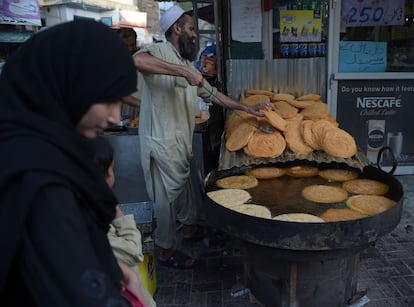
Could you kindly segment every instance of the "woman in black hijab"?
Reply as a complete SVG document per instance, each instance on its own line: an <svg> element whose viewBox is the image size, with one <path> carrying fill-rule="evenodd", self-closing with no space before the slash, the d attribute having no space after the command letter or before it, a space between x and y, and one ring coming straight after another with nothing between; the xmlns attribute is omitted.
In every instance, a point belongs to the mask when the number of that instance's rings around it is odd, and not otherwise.
<svg viewBox="0 0 414 307"><path fill-rule="evenodd" d="M84 138L92 138L110 124L119 122L121 101L128 100L128 96L136 90L136 70L127 48L119 36L105 25L90 20L79 20L52 27L36 34L8 59L0 76L0 231L1 235L0 274L0 306L124 306L125 302L120 295L120 281L124 278L114 257L106 236L109 224L115 216L116 198L94 166Z"/></svg>

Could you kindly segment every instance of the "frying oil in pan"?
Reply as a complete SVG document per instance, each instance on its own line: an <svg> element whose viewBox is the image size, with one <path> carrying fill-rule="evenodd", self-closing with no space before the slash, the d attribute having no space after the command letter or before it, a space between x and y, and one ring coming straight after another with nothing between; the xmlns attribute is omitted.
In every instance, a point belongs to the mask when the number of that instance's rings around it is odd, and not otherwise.
<svg viewBox="0 0 414 307"><path fill-rule="evenodd" d="M246 190L252 195L252 203L265 206L269 208L273 216L286 213L306 213L315 215L319 215L330 208L347 208L345 202L337 203L328 203L330 204L312 202L306 199L302 196L302 191L306 186L320 184L332 186L341 187L343 183L337 182L329 182L319 176L300 178L298 178L285 175L279 178L271 179L259 180L259 184L257 187Z"/></svg>

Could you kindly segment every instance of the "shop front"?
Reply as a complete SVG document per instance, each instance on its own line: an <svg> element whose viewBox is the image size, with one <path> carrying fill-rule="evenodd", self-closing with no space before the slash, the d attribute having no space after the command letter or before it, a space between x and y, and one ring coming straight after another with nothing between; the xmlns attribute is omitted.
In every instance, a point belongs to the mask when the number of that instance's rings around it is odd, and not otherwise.
<svg viewBox="0 0 414 307"><path fill-rule="evenodd" d="M412 1L366 1L362 0L324 1L294 1L228 0L214 3L217 7L216 16L218 56L222 61L219 79L228 95L240 99L254 89L290 94L296 97L312 93L320 96L339 126L354 137L359 152L348 160L329 161L330 154L311 161L308 155L289 155L293 148L287 148L281 156L261 158L253 155L243 147L234 151L221 147L217 173L212 172L206 179L206 191L217 190L215 179L245 174L249 170L269 166L283 167L309 165L328 168L352 167L349 161L361 163L361 178L380 180L379 174L387 176L397 161L396 174L412 173L412 132L409 117L413 110L411 105L414 75L411 63L413 46L410 19ZM275 221L273 214L289 201L276 201L277 197L290 191L302 180L287 178L292 185L272 186L271 197L263 188L269 181L259 181L258 194L252 196L252 204L264 204L271 209L273 219L264 219L236 213L206 197L208 220L211 224L240 239L245 245L244 279L255 298L267 306L346 306L358 303L367 292L358 292L359 253L375 243L378 238L391 231L400 222L401 208L395 208L395 219L385 214L355 220L313 224L302 221L295 223ZM298 207L293 212L293 206L280 213L306 212L300 188L291 198ZM395 178L391 176L399 195L395 200L402 198L402 188ZM305 238L296 246L296 240L308 234L315 234L317 239ZM350 239L353 234L352 244L345 248L340 239ZM364 230L363 224L373 222L377 226ZM323 238L322 227L334 227L326 231L327 238ZM387 220L393 223L383 234ZM350 229L334 234L344 225ZM287 227L296 228L285 237ZM232 132L222 137L222 145ZM271 205L265 203L266 195ZM375 166L378 158L380 169ZM367 174L373 170L373 177ZM381 217L383 221L373 221ZM365 239L373 233L374 237Z"/></svg>
<svg viewBox="0 0 414 307"><path fill-rule="evenodd" d="M281 93L289 93L298 96L309 93L318 93L327 104L330 112L342 127L354 136L361 151L365 153L371 163L376 164L379 150L386 147L378 161L385 170L392 170L393 161L397 163L396 174L410 174L414 172L414 138L410 123L414 108L412 104L414 77L414 5L412 0L384 1L370 1L350 0L326 1L240 0L214 1L217 43L218 79L229 96L238 99L249 89L261 89Z"/></svg>
<svg viewBox="0 0 414 307"><path fill-rule="evenodd" d="M411 119L414 113L414 1L410 0L384 1L377 1L373 3L366 1L343 0L338 2L338 9L333 11L336 21L330 32L332 39L330 46L332 50L332 62L330 91L330 103L338 121L355 137L359 145L372 163L377 163L377 159L384 169L390 170L394 159L397 163L396 174L414 174L414 138ZM377 153L384 147L388 148L380 158Z"/></svg>

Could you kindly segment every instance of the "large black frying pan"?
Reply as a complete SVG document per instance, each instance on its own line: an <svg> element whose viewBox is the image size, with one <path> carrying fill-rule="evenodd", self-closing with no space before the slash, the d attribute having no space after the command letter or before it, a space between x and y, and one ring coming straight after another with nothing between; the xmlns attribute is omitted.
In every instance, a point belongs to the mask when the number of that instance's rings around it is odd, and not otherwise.
<svg viewBox="0 0 414 307"><path fill-rule="evenodd" d="M403 192L401 184L393 175L373 166L368 165L364 167L360 175L361 178L373 179L387 184L390 188L386 196L396 201L396 205L384 212L376 215L356 220L321 223L310 223L288 222L259 218L239 213L219 205L206 196L205 201L208 222L213 226L238 238L254 244L286 250L295 251L329 251L345 249L355 249L364 248L376 241L379 237L392 231L399 223L401 216L403 201ZM245 174L246 167L220 171L214 170L205 177L205 192L217 189L214 182L220 178L236 175ZM300 202L304 200L299 193L295 201ZM344 167L340 165L326 165L325 167ZM281 193L285 191L274 191Z"/></svg>

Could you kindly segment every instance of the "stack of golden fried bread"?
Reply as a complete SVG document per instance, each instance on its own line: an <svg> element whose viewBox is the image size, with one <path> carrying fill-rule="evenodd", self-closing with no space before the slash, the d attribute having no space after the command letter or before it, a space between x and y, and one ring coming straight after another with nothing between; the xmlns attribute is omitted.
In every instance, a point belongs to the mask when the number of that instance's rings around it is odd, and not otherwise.
<svg viewBox="0 0 414 307"><path fill-rule="evenodd" d="M258 217L283 221L313 223L334 222L365 218L382 212L394 206L397 202L387 197L388 186L378 181L360 178L361 165L352 161L359 159L354 138L347 132L343 130L328 111L327 104L322 101L320 95L311 93L297 97L287 93L275 93L264 90L248 90L240 100L242 104L252 106L262 102L270 102L272 107L262 111L263 117L257 117L242 111L235 111L228 116L225 126L225 140L223 144L226 149L220 158L225 166L222 170L230 169L237 166L250 167L244 173L215 180L215 186L218 190L206 193L212 200L234 211ZM325 164L333 161L347 164L348 169L327 168ZM274 133L264 133L257 126L267 126L276 128ZM228 203L229 199L239 199L237 203L232 202ZM281 165L292 160L294 165Z"/></svg>
<svg viewBox="0 0 414 307"><path fill-rule="evenodd" d="M231 152L242 150L249 156L264 158L274 158L280 156L286 149L298 155L304 155L316 150L323 151L331 156L341 158L349 158L357 154L357 147L354 138L347 132L339 127L339 125L328 111L327 104L321 101L320 95L314 94L308 94L297 97L286 93L275 94L271 91L259 90L250 90L239 100L243 104L251 106L264 101L272 103L272 107L262 111L264 117L258 117L242 111L234 111L228 118L225 125L226 139L225 148ZM271 126L277 129L274 133L267 133L257 130L256 126Z"/></svg>

